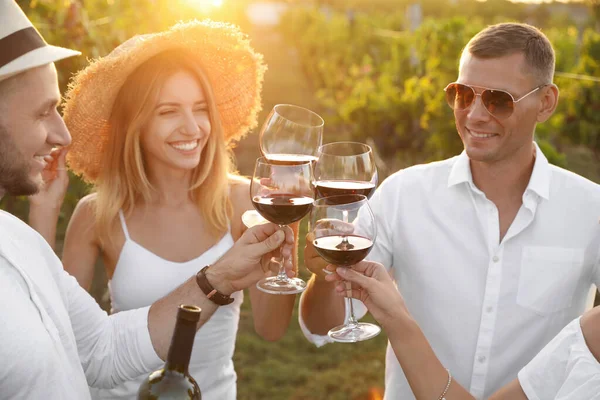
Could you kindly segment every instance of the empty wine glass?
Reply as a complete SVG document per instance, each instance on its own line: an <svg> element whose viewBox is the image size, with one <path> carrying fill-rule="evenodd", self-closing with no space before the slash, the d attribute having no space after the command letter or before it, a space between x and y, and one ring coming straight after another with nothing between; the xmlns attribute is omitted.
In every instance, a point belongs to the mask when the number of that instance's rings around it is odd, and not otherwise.
<svg viewBox="0 0 600 400"><path fill-rule="evenodd" d="M353 142L335 142L323 145L319 149L314 172L315 186L317 197L324 197L336 195L355 194L360 194L370 198L374 192L378 182L378 176L372 150L367 144Z"/></svg>
<svg viewBox="0 0 600 400"><path fill-rule="evenodd" d="M368 199L363 195L350 194L324 197L314 201L311 213L310 220L314 237L312 244L319 255L326 261L336 266L351 267L364 259L369 253L376 239L376 229L374 215L368 203ZM370 323L358 322L355 317L352 299L348 296L347 301L350 312L349 320L343 325L331 329L327 335L337 342L354 342L366 340L377 336L381 330L378 326ZM347 287L350 291L350 283L346 282Z"/></svg>
<svg viewBox="0 0 600 400"><path fill-rule="evenodd" d="M314 192L312 186L312 167L310 161L293 165L283 165L273 164L262 157L256 161L254 173L250 189L250 193L254 207L263 218L282 227L300 220L310 211L314 197ZM299 278L289 278L285 272L283 255L278 259L279 267L279 272L277 276L265 278L257 283L258 289L270 294L294 294L302 292L306 287L306 282Z"/></svg>
<svg viewBox="0 0 600 400"><path fill-rule="evenodd" d="M271 163L289 165L316 160L318 148L322 143L324 120L317 114L312 111L302 107L286 104L275 105L260 130L259 139L262 155Z"/></svg>

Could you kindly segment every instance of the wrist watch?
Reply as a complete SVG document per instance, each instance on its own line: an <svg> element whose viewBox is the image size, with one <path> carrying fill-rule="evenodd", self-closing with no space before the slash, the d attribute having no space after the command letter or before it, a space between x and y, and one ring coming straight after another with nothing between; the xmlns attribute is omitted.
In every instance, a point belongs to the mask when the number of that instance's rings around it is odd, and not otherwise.
<svg viewBox="0 0 600 400"><path fill-rule="evenodd" d="M209 299L214 303L218 305L226 305L231 304L234 300L231 296L223 294L217 291L209 282L206 276L206 272L210 266L204 266L196 275L196 281L198 285L205 295Z"/></svg>

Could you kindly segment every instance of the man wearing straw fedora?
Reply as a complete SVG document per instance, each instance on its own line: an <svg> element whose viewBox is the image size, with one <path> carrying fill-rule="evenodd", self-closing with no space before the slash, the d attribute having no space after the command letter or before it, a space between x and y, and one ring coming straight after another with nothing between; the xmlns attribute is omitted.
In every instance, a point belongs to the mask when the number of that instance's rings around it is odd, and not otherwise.
<svg viewBox="0 0 600 400"><path fill-rule="evenodd" d="M207 296L192 277L170 294L148 307L119 313L109 317L73 278L63 270L61 263L47 243L40 235L12 215L0 211L0 352L3 367L0 371L0 397L14 399L90 399L88 385L108 388L158 368L166 357L178 304L194 304L203 308L199 328L218 307L211 290ZM42 172L52 160L52 148L68 146L70 136L57 110L60 99L55 61L80 54L76 51L48 45L13 0L0 0L0 195L30 195L36 193L43 183ZM250 228L227 253L205 274L206 282L225 297L258 281L263 275L263 268L285 240L284 252L290 254L293 241L292 233L284 234L273 223ZM291 275L292 265L290 261L286 266Z"/></svg>

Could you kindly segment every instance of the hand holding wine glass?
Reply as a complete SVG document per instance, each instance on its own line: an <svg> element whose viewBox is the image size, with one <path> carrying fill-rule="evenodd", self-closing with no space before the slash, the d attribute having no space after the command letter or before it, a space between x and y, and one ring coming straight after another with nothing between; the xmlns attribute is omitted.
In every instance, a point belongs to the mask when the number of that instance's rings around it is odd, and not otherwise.
<svg viewBox="0 0 600 400"><path fill-rule="evenodd" d="M256 162L254 174L251 184L251 192L252 202L257 212L265 219L282 227L302 219L311 209L314 193L311 185L312 177L312 167L310 162L293 165L279 165L270 163L264 158L259 158ZM267 293L276 294L294 294L302 292L306 287L306 282L299 278L289 278L285 272L283 255L277 260L280 266L277 276L265 278L257 283L257 288Z"/></svg>
<svg viewBox="0 0 600 400"><path fill-rule="evenodd" d="M370 251L376 239L376 230L374 216L369 206L367 198L362 195L341 195L321 198L314 202L310 220L314 250L326 261L334 265L344 267L351 267L364 259ZM352 302L349 297L348 304L350 311L349 321L344 325L331 329L328 334L334 341L343 342L355 342L369 339L379 334L380 328L373 324L358 322L354 315Z"/></svg>
<svg viewBox="0 0 600 400"><path fill-rule="evenodd" d="M362 261L349 268L345 268L329 266L328 269L332 274L325 276L325 280L332 282L339 282L336 286L336 291L340 296L351 297L359 300L363 302L373 317L387 330L400 318L409 316L404 300L397 288L389 273L383 265L375 262L367 261ZM347 288L347 282L350 282L351 290Z"/></svg>

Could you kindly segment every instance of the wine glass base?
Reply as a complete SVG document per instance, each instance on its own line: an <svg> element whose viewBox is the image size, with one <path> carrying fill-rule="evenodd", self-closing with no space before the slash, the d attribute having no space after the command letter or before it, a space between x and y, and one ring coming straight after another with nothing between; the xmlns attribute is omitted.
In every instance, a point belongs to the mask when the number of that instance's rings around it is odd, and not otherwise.
<svg viewBox="0 0 600 400"><path fill-rule="evenodd" d="M281 280L276 276L263 279L256 284L257 288L265 293L285 295L302 293L306 288L306 282L301 279L297 278L288 278L285 280Z"/></svg>
<svg viewBox="0 0 600 400"><path fill-rule="evenodd" d="M362 341L370 339L376 336L381 332L381 328L379 326L369 323L364 323L362 322L352 326L346 325L339 326L332 329L327 333L329 337L336 342L351 343Z"/></svg>

